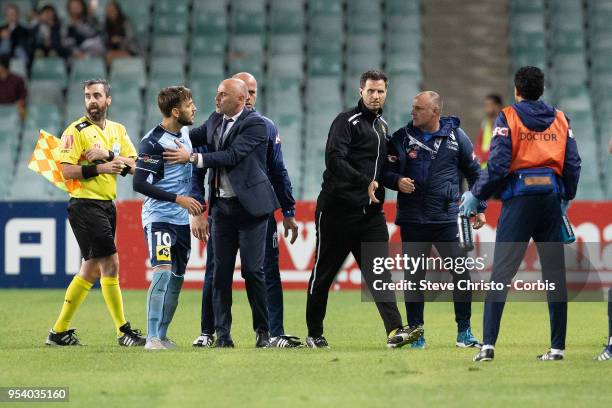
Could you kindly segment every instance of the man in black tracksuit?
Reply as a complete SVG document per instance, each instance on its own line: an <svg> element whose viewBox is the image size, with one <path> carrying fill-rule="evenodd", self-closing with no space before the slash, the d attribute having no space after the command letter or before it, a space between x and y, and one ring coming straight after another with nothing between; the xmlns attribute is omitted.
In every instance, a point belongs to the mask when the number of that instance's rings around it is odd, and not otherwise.
<svg viewBox="0 0 612 408"><path fill-rule="evenodd" d="M353 254L359 265L368 288L372 292L374 280L391 281L390 271L375 276L371 256L362 258L362 243L388 243L389 237L386 222L382 208L384 197L384 188L380 182L382 169L386 156L386 139L388 127L381 115L387 89L387 77L383 72L372 70L361 75L360 88L361 99L356 107L338 115L332 124L328 137L325 155L326 169L323 175L322 190L318 198L315 219L317 230L317 249L315 263L308 285L306 318L308 327L307 346L314 348L329 347L323 335L323 321L325 316L329 289L336 275L349 253ZM394 299L387 298L383 301L379 298L376 304L386 329L388 348L399 347L417 340L421 334L421 328L403 328L401 317ZM386 252L375 256L387 256Z"/></svg>

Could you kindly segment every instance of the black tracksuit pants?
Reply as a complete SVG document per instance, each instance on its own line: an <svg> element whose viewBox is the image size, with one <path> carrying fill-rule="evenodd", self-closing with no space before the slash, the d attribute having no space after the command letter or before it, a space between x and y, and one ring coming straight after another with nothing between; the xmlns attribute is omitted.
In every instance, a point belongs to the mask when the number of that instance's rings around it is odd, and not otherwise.
<svg viewBox="0 0 612 408"><path fill-rule="evenodd" d="M309 337L317 337L323 335L323 322L326 312L329 291L334 279L349 253L353 254L361 269L363 278L367 286L372 291L373 280L391 281L391 276L388 271L378 275L374 274L372 268L372 260L362 259L362 242L377 242L388 243L389 237L385 217L378 207L345 207L330 203L325 204L323 200L319 197L315 214L315 219L317 231L317 249L314 267L309 282L307 297L307 304L306 317ZM375 302L387 333L402 326L401 316L395 301ZM387 252L375 255L387 257Z"/></svg>

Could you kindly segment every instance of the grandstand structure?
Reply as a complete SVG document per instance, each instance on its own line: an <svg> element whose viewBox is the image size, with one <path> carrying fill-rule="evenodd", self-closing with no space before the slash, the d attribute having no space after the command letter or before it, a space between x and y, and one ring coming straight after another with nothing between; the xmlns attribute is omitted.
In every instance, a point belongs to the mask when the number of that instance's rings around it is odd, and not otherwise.
<svg viewBox="0 0 612 408"><path fill-rule="evenodd" d="M320 189L325 144L330 124L337 113L357 103L359 74L369 68L383 68L391 78L385 114L392 132L409 120L411 98L423 87L423 31L421 21L424 7L421 0L118 0L136 32L142 54L136 57L116 59L109 68L102 59L35 58L29 69L19 60L12 61L12 70L27 78L28 95L27 118L22 124L14 107L0 106L0 163L2 174L12 174L13 184L0 184L0 197L10 200L64 200L66 195L26 167L40 128L59 136L64 126L84 114L81 80L93 77L106 77L111 81L113 102L108 118L125 124L134 143L160 120L155 98L160 87L181 84L191 87L199 110L195 123L202 123L213 109L216 87L222 79L238 71L249 71L257 77L260 86L257 109L275 121L279 127L285 160L298 199L315 199ZM584 162L578 198L598 200L612 197L612 162L604 147L612 133L612 28L612 0L504 0L509 26L506 43L498 46L509 48L510 62L505 70L507 89L488 90L510 94L512 73L517 67L528 64L543 67L548 79L545 100L563 109L570 117ZM0 4L14 3L19 5L25 17L31 7L50 3L55 5L61 17L65 17L65 0L1 0ZM129 179L119 182L119 199L137 198ZM103 13L106 1L100 0L99 12ZM472 106L480 106L482 100L473 100Z"/></svg>

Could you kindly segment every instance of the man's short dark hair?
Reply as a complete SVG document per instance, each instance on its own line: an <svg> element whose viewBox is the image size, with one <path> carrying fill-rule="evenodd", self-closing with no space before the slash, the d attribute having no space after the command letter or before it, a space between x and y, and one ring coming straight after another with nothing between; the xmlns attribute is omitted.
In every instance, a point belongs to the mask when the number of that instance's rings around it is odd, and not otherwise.
<svg viewBox="0 0 612 408"><path fill-rule="evenodd" d="M491 93L492 94L488 94L485 98L486 100L490 100L499 106L503 106L503 100L501 96L499 94Z"/></svg>
<svg viewBox="0 0 612 408"><path fill-rule="evenodd" d="M521 68L515 73L514 83L518 93L523 99L532 100L538 100L544 92L544 74L540 68L531 66L526 66Z"/></svg>
<svg viewBox="0 0 612 408"><path fill-rule="evenodd" d="M182 103L191 99L192 99L192 93L190 89L183 86L175 86L171 87L166 87L161 89L158 95L158 105L160 110L165 117L170 117L173 108L179 108Z"/></svg>
<svg viewBox="0 0 612 408"><path fill-rule="evenodd" d="M367 80L371 80L376 81L382 80L385 82L385 86L387 86L388 82L388 78L386 74L382 71L378 70L368 70L361 75L360 80L360 87L362 90L365 86Z"/></svg>
<svg viewBox="0 0 612 408"><path fill-rule="evenodd" d="M106 96L109 96L110 94L111 87L107 80L98 78L93 78L95 79L90 79L82 82L83 86L83 90L93 85L95 85L99 84L103 85Z"/></svg>

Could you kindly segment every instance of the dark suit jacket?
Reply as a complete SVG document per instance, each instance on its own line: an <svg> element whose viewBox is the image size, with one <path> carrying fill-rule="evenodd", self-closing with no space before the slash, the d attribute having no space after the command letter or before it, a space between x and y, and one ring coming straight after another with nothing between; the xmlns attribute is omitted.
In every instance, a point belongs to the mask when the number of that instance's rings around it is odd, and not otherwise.
<svg viewBox="0 0 612 408"><path fill-rule="evenodd" d="M256 112L245 108L225 137L221 149L217 151L214 139L214 135L222 121L223 115L215 112L207 120L202 126L190 130L190 138L194 148L205 147L207 152L202 154L204 167L214 169L209 176L209 186L211 192L216 171L220 168L224 168L234 191L238 199L247 212L254 216L262 216L274 212L280 205L267 175L266 161L267 147L267 139L266 126L262 117ZM210 194L210 208L214 205L216 198L214 194Z"/></svg>

